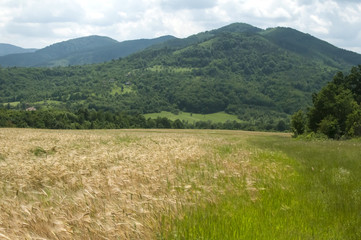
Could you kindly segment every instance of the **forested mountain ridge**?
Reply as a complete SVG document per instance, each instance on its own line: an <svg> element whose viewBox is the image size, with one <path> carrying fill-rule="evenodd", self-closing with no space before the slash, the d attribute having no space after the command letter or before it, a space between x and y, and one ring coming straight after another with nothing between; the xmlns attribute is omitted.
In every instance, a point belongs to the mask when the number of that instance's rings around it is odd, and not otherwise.
<svg viewBox="0 0 361 240"><path fill-rule="evenodd" d="M72 109L87 108L106 111L136 113L150 113L164 110L175 112L180 111L198 113L210 113L222 111L236 115L244 121L257 125L274 124L282 120L288 121L289 115L300 109L310 105L312 93L319 91L339 71L347 72L353 66L361 63L361 55L337 48L323 41L306 34L287 28L279 28L263 30L244 24L233 24L222 28L194 35L184 39L172 39L151 47L122 59L94 65L48 68L1 68L0 73L0 102L5 104L10 103L8 107L16 106L23 107L33 105Z"/></svg>
<svg viewBox="0 0 361 240"><path fill-rule="evenodd" d="M5 66L30 67L50 67L59 66L78 65L98 63L112 60L127 56L131 54L144 49L150 46L174 38L171 36L165 36L153 39L146 39L130 40L122 42L117 41L108 37L98 36L88 36L57 43L31 53L13 54L0 57L0 65Z"/></svg>
<svg viewBox="0 0 361 240"><path fill-rule="evenodd" d="M11 54L25 53L32 52L36 51L38 49L27 49L23 48L13 45L4 43L0 43L0 56L3 56Z"/></svg>
<svg viewBox="0 0 361 240"><path fill-rule="evenodd" d="M325 41L316 38L308 34L303 33L291 28L279 27L265 30L261 34L271 41L277 45L282 48L296 53L309 58L324 60L327 65L333 65L336 67L340 64L346 65L349 64L356 65L361 63L361 55L354 52L343 49L338 48Z"/></svg>
<svg viewBox="0 0 361 240"><path fill-rule="evenodd" d="M53 44L37 51L38 54L45 54L52 58L57 58L69 55L75 53L94 49L109 46L117 43L117 41L113 39L107 37L99 36L94 35L94 36L83 37L62 42Z"/></svg>
<svg viewBox="0 0 361 240"><path fill-rule="evenodd" d="M217 35L224 33L257 33L263 31L262 29L253 26L248 24L242 23L234 23L218 29L217 29L196 34L195 34L183 39L176 38L157 45L151 47L154 49L158 49L166 47L169 48L182 48L202 42L210 39L216 36Z"/></svg>

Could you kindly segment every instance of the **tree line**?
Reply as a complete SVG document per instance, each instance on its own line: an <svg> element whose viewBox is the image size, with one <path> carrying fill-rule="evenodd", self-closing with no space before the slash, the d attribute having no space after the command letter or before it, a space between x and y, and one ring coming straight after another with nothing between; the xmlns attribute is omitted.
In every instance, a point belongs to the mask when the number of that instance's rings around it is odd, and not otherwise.
<svg viewBox="0 0 361 240"><path fill-rule="evenodd" d="M335 139L354 137L361 137L361 64L352 68L349 74L345 75L341 72L337 73L333 78L333 80L323 87L319 93L313 94L312 99L313 105L306 111L299 110L299 111L292 115L291 124L292 130L295 136L311 133L323 135Z"/></svg>
<svg viewBox="0 0 361 240"><path fill-rule="evenodd" d="M30 111L10 109L2 107L0 110L0 127L34 128L49 129L131 129L135 128L152 129L224 129L235 130L246 129L250 127L249 125L233 121L228 121L224 123L214 123L210 121L202 121L194 122L182 121L178 119L173 121L165 117L159 117L155 119L150 118L146 119L143 115L132 115L124 113L115 113L108 111L108 112L85 109L80 109L74 112L63 110L56 110L52 109L48 110L42 110Z"/></svg>

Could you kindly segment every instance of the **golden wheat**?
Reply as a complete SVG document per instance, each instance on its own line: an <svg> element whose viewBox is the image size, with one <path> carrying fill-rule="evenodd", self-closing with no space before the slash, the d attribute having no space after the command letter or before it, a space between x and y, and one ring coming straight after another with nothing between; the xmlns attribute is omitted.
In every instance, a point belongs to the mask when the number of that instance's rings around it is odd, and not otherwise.
<svg viewBox="0 0 361 240"><path fill-rule="evenodd" d="M175 212L179 206L194 203L197 198L206 198L212 202L212 192L227 191L211 185L210 180L222 177L241 177L245 179L245 188L256 197L251 165L249 161L248 151L242 149L236 152L237 156L221 156L214 151L214 147L224 145L227 132L130 130L67 131L20 129L0 129L0 238L9 239L147 239L155 237L155 230L158 226L160 213ZM209 168L211 161L216 168Z"/></svg>

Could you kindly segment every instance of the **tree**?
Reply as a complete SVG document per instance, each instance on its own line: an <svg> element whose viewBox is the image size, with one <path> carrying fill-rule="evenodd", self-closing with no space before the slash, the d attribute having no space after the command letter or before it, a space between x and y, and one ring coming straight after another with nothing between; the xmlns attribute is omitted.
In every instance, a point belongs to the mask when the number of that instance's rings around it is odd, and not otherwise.
<svg viewBox="0 0 361 240"><path fill-rule="evenodd" d="M358 67L353 67L349 75L345 77L345 85L348 89L352 90L351 91L354 95L355 99L359 105L361 102L361 65L356 66Z"/></svg>
<svg viewBox="0 0 361 240"><path fill-rule="evenodd" d="M184 129L185 127L183 123L183 122L178 119L177 119L173 122L172 126L173 128L178 129Z"/></svg>
<svg viewBox="0 0 361 240"><path fill-rule="evenodd" d="M326 135L334 137L335 135L327 130L325 130L326 125L330 127L329 124L334 123L335 119L337 121L338 129L339 134L344 135L346 132L346 124L347 116L357 109L357 104L351 91L351 90L345 88L343 84L338 85L333 82L331 82L321 90L318 94L314 95L313 100L313 105L308 113L308 125L310 129L314 132L323 131ZM322 123L323 119L325 121ZM322 125L322 130L320 129Z"/></svg>
<svg viewBox="0 0 361 240"><path fill-rule="evenodd" d="M349 75L345 76L340 72L335 75L332 82L328 83L319 93L313 95L312 102L313 100L313 105L309 110L307 114L308 126L311 131L323 133L330 138L339 138L344 135L355 136L361 136L361 111L359 106L361 99L361 64L357 67L353 67ZM297 112L293 117L292 124L296 136L298 132L297 125L300 121Z"/></svg>
<svg viewBox="0 0 361 240"><path fill-rule="evenodd" d="M330 138L339 138L340 136L340 127L338 121L334 116L330 115L329 115L326 117L320 122L318 131L323 134L324 134Z"/></svg>
<svg viewBox="0 0 361 240"><path fill-rule="evenodd" d="M361 135L361 107L355 110L355 111L348 115L346 123L346 130L348 135L352 137L360 137Z"/></svg>
<svg viewBox="0 0 361 240"><path fill-rule="evenodd" d="M295 137L304 133L305 131L306 123L306 119L304 114L302 110L299 110L299 111L292 115L291 120L291 129L294 134Z"/></svg>
<svg viewBox="0 0 361 240"><path fill-rule="evenodd" d="M284 131L287 129L287 124L282 120L281 120L277 123L276 128L276 130L279 131L283 132Z"/></svg>

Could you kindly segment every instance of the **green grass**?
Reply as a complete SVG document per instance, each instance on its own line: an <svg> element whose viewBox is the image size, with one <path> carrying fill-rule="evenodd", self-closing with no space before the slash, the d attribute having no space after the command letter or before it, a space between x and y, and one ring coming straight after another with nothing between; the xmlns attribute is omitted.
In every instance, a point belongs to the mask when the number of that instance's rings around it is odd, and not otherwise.
<svg viewBox="0 0 361 240"><path fill-rule="evenodd" d="M54 100L47 100L43 101L36 102L33 104L38 105L53 106L57 106L63 104L63 102Z"/></svg>
<svg viewBox="0 0 361 240"><path fill-rule="evenodd" d="M167 71L171 71L177 73L191 72L193 69L194 68L180 67L167 67L159 65L154 65L154 66L147 68L149 70L154 72Z"/></svg>
<svg viewBox="0 0 361 240"><path fill-rule="evenodd" d="M3 103L3 106L7 106L9 103L11 107L15 107L19 105L21 103L19 102L10 102L8 103Z"/></svg>
<svg viewBox="0 0 361 240"><path fill-rule="evenodd" d="M163 111L159 113L144 114L145 118L150 118L155 119L158 117L165 117L173 121L177 119L178 119L182 121L187 121L191 123L199 121L210 121L216 123L224 123L228 121L235 121L240 122L242 121L237 118L237 116L228 114L224 112L221 112L209 114L199 114L193 113L181 112L177 115L170 112Z"/></svg>
<svg viewBox="0 0 361 240"><path fill-rule="evenodd" d="M302 141L283 136L272 136L256 135L247 137L246 142L235 136L224 139L224 144L217 146L213 146L215 153L223 159L231 159L236 163L240 161L238 152L243 149L249 151L250 160L247 165L251 173L242 178L220 179L216 185L222 191L211 201L204 199L198 200L194 206L182 206L179 213L175 215L163 216L162 221L164 227L160 231L158 239L361 239L361 166L360 162L361 150L361 141ZM187 176L181 176L185 178L193 178L192 171L198 173L202 172L194 166L188 166ZM219 167L215 162L209 161L210 169ZM247 178L251 178L253 183L252 188L247 185Z"/></svg>
<svg viewBox="0 0 361 240"><path fill-rule="evenodd" d="M58 106L65 103L62 103L64 102L53 100L46 100L42 101L35 102L31 105L42 105L44 107L49 107L49 108ZM19 102L11 102L9 103L11 107L16 107L21 103ZM4 106L7 106L8 103L3 103Z"/></svg>
<svg viewBox="0 0 361 240"><path fill-rule="evenodd" d="M46 150L41 147L38 146L33 148L29 151L32 153L36 156L38 157L40 156L44 156L51 155L56 153L56 147L51 148L50 150Z"/></svg>

